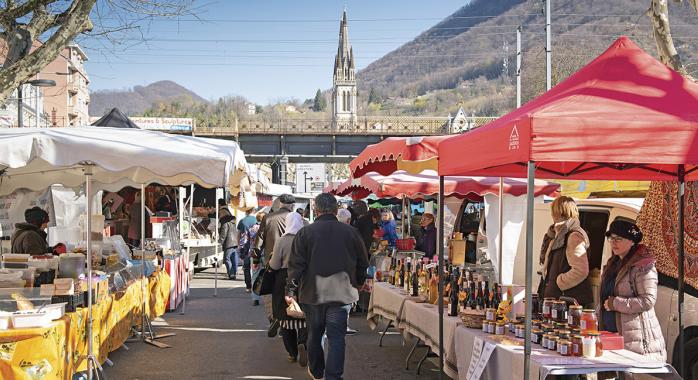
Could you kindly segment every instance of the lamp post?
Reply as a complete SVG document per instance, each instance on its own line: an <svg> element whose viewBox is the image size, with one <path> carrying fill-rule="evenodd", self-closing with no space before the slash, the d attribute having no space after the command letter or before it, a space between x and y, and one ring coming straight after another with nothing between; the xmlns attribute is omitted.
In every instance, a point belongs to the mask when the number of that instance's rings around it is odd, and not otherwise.
<svg viewBox="0 0 698 380"><path fill-rule="evenodd" d="M22 86L25 84L29 84L36 87L51 87L56 86L56 82L54 80L40 79L34 79L36 80L31 80L23 83L19 85L18 90L18 126L19 128L23 127L23 95ZM38 110L35 110L37 115L38 119Z"/></svg>

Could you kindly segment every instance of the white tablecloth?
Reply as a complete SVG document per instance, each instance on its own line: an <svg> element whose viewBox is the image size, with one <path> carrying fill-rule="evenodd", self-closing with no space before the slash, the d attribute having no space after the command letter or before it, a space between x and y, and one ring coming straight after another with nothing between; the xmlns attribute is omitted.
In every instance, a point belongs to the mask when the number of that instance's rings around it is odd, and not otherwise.
<svg viewBox="0 0 698 380"><path fill-rule="evenodd" d="M545 379L547 375L580 374L593 373L606 370L639 373L658 373L669 374L669 377L663 376L663 378L673 378L680 379L671 366L665 363L653 362L646 362L646 358L642 356L627 350L607 351L599 358L589 359L578 357L565 357L534 344L532 348L531 363L531 379ZM507 336L513 340L520 342L520 346L513 345L497 344L482 374L481 379L521 379L524 372L524 353L523 340ZM466 374L470 364L474 341L477 336L485 341L497 343L492 335L486 334L479 330L458 326L455 332L455 350L459 379L466 379Z"/></svg>
<svg viewBox="0 0 698 380"><path fill-rule="evenodd" d="M438 305L434 305L426 303L416 303L408 299L404 304L398 327L406 333L418 338L431 348L434 353L439 354L439 320ZM451 317L447 315L447 310L444 308L444 371L450 378L458 378L458 370L456 358L456 349L454 339L456 328L463 323L459 317Z"/></svg>
<svg viewBox="0 0 698 380"><path fill-rule="evenodd" d="M369 303L367 318L372 329L375 329L378 322L379 316L395 322L395 326L399 326L399 321L405 301L410 296L407 292L386 282L376 282L373 286Z"/></svg>

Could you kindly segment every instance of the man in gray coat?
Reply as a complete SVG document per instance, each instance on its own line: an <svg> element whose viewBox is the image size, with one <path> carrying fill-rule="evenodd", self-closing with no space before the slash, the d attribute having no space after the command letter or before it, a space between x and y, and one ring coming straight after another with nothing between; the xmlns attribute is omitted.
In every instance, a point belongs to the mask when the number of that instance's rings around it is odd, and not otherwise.
<svg viewBox="0 0 698 380"><path fill-rule="evenodd" d="M309 374L315 379L342 380L345 355L345 337L347 330L347 320L351 304L359 299L358 290L364 283L367 275L368 257L364 243L357 230L351 226L338 221L337 216L338 209L335 197L327 192L315 197L315 209L317 217L314 223L299 230L294 239L288 267L288 296L297 298L305 314L309 332L308 345ZM329 342L329 350L326 363L321 341L325 331Z"/></svg>

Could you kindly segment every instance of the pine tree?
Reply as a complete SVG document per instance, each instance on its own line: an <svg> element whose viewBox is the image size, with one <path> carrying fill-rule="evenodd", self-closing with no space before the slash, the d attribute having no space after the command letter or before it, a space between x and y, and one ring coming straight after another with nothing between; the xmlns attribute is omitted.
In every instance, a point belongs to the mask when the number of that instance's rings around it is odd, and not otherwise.
<svg viewBox="0 0 698 380"><path fill-rule="evenodd" d="M381 104L382 102L382 100L380 96L375 90L376 89L372 88L370 90L368 101L369 104Z"/></svg>
<svg viewBox="0 0 698 380"><path fill-rule="evenodd" d="M313 108L312 106L313 111L318 112L324 111L326 109L327 105L326 101L320 89L318 89L315 96L313 103Z"/></svg>

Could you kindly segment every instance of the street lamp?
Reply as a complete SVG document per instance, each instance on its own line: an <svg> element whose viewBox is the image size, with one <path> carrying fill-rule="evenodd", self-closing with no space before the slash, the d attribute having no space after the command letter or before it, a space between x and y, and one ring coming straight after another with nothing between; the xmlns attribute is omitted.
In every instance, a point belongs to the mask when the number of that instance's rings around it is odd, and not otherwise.
<svg viewBox="0 0 698 380"><path fill-rule="evenodd" d="M20 84L18 88L18 126L20 129L23 125L23 93L22 88L23 84L29 84L36 87L51 87L56 86L56 82L54 80L40 79L34 79L36 80L31 80ZM34 110L36 111L36 116L38 119L38 110Z"/></svg>

